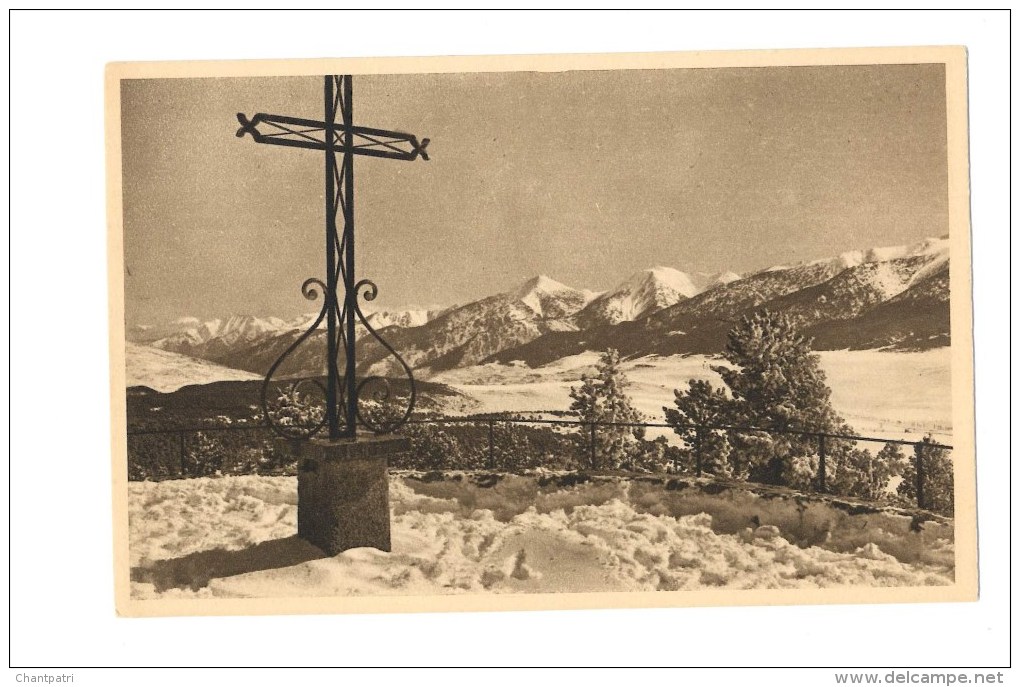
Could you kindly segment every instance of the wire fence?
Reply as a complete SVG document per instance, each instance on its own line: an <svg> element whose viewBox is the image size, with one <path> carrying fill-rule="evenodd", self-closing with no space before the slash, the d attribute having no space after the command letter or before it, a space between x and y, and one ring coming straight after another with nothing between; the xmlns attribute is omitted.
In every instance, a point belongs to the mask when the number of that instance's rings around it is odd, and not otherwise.
<svg viewBox="0 0 1020 687"><path fill-rule="evenodd" d="M926 437L920 440L898 439L787 428L767 428L736 425L647 422L615 422L498 416L412 418L401 432L411 439L411 455L396 458L392 468L519 470L538 467L598 471L662 472L695 476L718 475L719 438L724 437L747 447L760 437L787 437L799 442L801 454L811 447L808 464L813 475L807 487L811 492L846 494L847 486L832 484L842 473L849 447L866 444L911 448L912 457L905 457L896 474L866 455L857 479L875 483L874 489L863 496L873 499L888 488L888 477L897 477L906 484L898 492L919 508L952 514L952 469L947 454L954 448ZM295 474L297 466L289 463L289 456L277 450L272 429L261 424L161 429L128 429L128 477L132 480L176 479L221 474ZM646 448L645 459L612 463L611 458L622 432L644 432L648 430L669 430L675 434L673 445L662 439L638 443ZM840 459L833 465L834 452Z"/></svg>

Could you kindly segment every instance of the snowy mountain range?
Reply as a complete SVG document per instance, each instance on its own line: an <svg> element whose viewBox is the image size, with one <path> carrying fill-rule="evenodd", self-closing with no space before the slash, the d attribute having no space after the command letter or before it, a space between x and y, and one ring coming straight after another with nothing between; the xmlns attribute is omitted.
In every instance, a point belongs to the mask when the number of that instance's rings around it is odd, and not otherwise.
<svg viewBox="0 0 1020 687"><path fill-rule="evenodd" d="M371 312L367 319L414 368L439 370L490 361L522 360L529 364L541 364L580 352L615 347L628 355L720 352L727 332L738 318L763 308L789 313L815 341L816 348L927 348L949 344L948 238L938 238L911 245L852 251L830 258L789 266L777 266L745 275L689 273L661 266L639 271L605 293L573 288L540 274L515 289L444 310L413 309ZM260 374L316 319L314 314L286 320L274 317L237 316L203 322L187 317L165 326L133 328L127 335L131 341ZM279 372L283 374L321 373L325 333L317 330ZM387 353L372 337L362 337L358 365L384 373L389 366Z"/></svg>
<svg viewBox="0 0 1020 687"><path fill-rule="evenodd" d="M192 317L182 317L171 323L159 326L139 326L128 329L127 339L132 342L197 358L215 361L231 357L235 352L290 332L302 332L311 327L320 313L316 312L303 315L287 320L276 317L241 316L235 315L223 319L217 318L205 321ZM375 311L365 315L368 322L376 331L388 327L412 327L421 326L439 314L441 310L411 309L390 311ZM362 336L368 333L358 322L358 335ZM326 324L324 319L318 327L325 330Z"/></svg>

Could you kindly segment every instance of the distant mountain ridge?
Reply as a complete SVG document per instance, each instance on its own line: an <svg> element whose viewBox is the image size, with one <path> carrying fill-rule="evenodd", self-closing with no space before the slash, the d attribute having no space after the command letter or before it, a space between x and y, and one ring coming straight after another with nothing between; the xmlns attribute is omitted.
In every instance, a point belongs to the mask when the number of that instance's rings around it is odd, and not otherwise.
<svg viewBox="0 0 1020 687"><path fill-rule="evenodd" d="M127 335L128 341L180 354L221 363L233 357L236 352L249 348L267 340L294 332L303 332L312 326L320 313L314 312L286 320L276 317L261 317L249 315L235 315L203 321L193 317L182 317L172 323L160 326L144 326L129 328ZM371 311L366 316L369 325L377 330L389 327L409 327L420 326L440 314L443 310L409 309ZM359 321L357 328L359 337L368 333ZM318 326L325 330L325 318Z"/></svg>
<svg viewBox="0 0 1020 687"><path fill-rule="evenodd" d="M816 348L926 348L949 345L948 238L937 238L910 245L850 251L831 258L769 268L745 275L689 273L661 266L639 271L604 293L572 288L544 275L535 276L513 290L443 310L405 310L372 312L367 319L411 366L425 372L487 362L523 361L532 365L548 363L570 354L615 347L626 355L716 353L725 346L726 334L739 318L765 308L788 313L815 341ZM177 321L178 331L153 339L167 329L147 328L128 333L132 340L261 375L314 320L315 314L293 319L234 317L202 323L190 317ZM323 368L324 332L317 330L280 370L280 374L320 374ZM361 371L388 372L394 369L388 352L362 329L358 353Z"/></svg>

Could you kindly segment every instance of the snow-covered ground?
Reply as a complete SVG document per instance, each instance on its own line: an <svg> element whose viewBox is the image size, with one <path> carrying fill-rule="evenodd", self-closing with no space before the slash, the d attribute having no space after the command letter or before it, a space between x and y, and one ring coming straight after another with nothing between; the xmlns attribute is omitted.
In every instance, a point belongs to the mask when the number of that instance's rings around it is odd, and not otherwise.
<svg viewBox="0 0 1020 687"><path fill-rule="evenodd" d="M875 539L861 545L829 546L828 532L820 545L795 545L775 526L728 531L706 513L670 516L667 492L660 487L640 490L623 481L594 489L567 489L536 497L523 478L514 478L492 509L465 485L450 482L427 489L413 479L391 476L393 553L357 548L331 558L295 536L297 507L296 478L245 476L129 484L129 512L132 595L136 598L183 596L252 597L667 590L941 585L953 583L953 544L944 538L931 541L923 556L892 556L877 544L895 552L890 533L874 525Z"/></svg>
<svg viewBox="0 0 1020 687"><path fill-rule="evenodd" d="M666 496L627 480L595 489L541 495L520 476L482 494L448 481L428 487L404 476L391 476L393 554L361 548L330 557L296 536L297 500L296 478L246 476L128 484L132 593L135 597L200 596L247 597L667 590L952 584L954 544L935 527L913 537L910 517L852 519L834 511L823 518L843 518L840 533L823 526L814 533L797 532L801 510L784 520L778 512L782 499L766 499L770 506L706 496L677 508L678 491ZM838 351L819 354L833 392L833 404L860 434L914 440L932 429L939 440L951 441L950 352L948 348L922 352ZM469 412L567 410L570 387L595 368L599 355L585 352L536 369L520 365L481 365L444 372L431 380L449 384L478 402ZM636 407L656 422L676 389L691 379L721 380L710 368L723 362L707 356L649 356L624 363ZM224 368L163 351L128 344L129 382L167 391L200 379L252 379L257 376ZM756 531L746 523L752 512L773 518Z"/></svg>
<svg viewBox="0 0 1020 687"><path fill-rule="evenodd" d="M918 440L930 430L938 440L952 443L950 348L941 348L920 352L853 351L826 351L819 354L831 388L833 405L861 435ZM431 380L448 384L479 402L472 412L566 410L570 406L569 387L576 386L583 373L593 373L598 359L598 353L586 353L567 357L534 369L521 365L486 364L452 370L435 375ZM622 367L632 385L627 389L636 407L652 421L662 421L662 407L673 403L673 389L685 387L690 379L708 380L720 386L722 380L710 367L724 363L720 357L695 356L650 356L626 361Z"/></svg>
<svg viewBox="0 0 1020 687"><path fill-rule="evenodd" d="M952 444L951 348L945 347L921 352L849 351L831 351L819 353L832 393L832 403L857 431L870 436L911 439L920 439L928 430L940 441Z"/></svg>
<svg viewBox="0 0 1020 687"><path fill-rule="evenodd" d="M951 351L948 347L919 352L855 351L826 351L819 354L832 391L833 405L861 435L916 440L930 431L940 441L952 444ZM467 412L525 412L567 410L570 405L569 388L578 384L582 374L594 372L599 354L590 352L564 358L534 369L521 364L487 364L454 369L431 376L431 381L449 384L474 402L457 399L447 410L452 414ZM724 363L720 357L697 355L689 356L649 356L625 361L622 367L631 383L628 391L636 407L651 421L663 421L662 407L673 403L673 389L685 387L689 379L709 380L718 385L722 380L710 367ZM162 392L173 391L185 385L216 381L261 379L258 375L146 346L127 343L127 386L144 385ZM648 435L670 434L668 430Z"/></svg>
<svg viewBox="0 0 1020 687"><path fill-rule="evenodd" d="M241 381L261 379L259 375L245 371L229 368L207 361L143 345L126 342L126 386L145 386L160 392L172 392L186 385L199 384L221 381Z"/></svg>

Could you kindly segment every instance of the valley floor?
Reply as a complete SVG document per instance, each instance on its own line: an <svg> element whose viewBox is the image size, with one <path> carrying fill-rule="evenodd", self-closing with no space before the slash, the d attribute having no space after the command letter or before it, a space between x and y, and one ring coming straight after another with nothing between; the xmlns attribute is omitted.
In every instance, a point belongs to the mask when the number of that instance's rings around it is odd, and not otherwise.
<svg viewBox="0 0 1020 687"><path fill-rule="evenodd" d="M833 405L859 434L887 438L918 440L930 432L941 442L952 443L951 351L948 347L919 352L851 351L826 351L819 354L831 388ZM432 376L429 380L448 384L476 401L470 412L515 412L568 410L571 400L569 394L571 386L577 386L582 374L594 372L598 353L586 353L564 358L548 365L532 369L523 365L487 364L452 370ZM623 368L631 384L628 390L637 409L654 422L663 422L663 406L673 404L673 388L684 388L690 379L708 380L721 386L721 378L710 367L725 363L720 357L696 356L652 356L625 361Z"/></svg>

